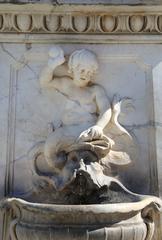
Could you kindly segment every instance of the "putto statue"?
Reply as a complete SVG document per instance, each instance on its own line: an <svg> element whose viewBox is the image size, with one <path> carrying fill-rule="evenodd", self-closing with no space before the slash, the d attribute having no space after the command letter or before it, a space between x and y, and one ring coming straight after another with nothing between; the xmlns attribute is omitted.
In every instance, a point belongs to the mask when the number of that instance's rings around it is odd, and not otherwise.
<svg viewBox="0 0 162 240"><path fill-rule="evenodd" d="M117 143L104 132L108 125L114 125L116 135L124 135L130 142L132 138L125 128L120 125L118 121L118 117L120 113L120 106L122 101L116 94L111 104L103 87L95 83L94 79L98 68L98 63L96 55L91 50L83 49L74 51L66 61L63 50L59 47L53 47L49 52L49 58L48 63L42 71L40 77L40 83L42 88L55 89L67 97L64 113L62 117L62 123L60 127L51 132L51 133L47 138L44 148L44 155L46 160L49 165L57 175L55 182L55 188L59 190L63 189L70 183L73 178L75 163L74 150L85 152L86 151L92 151L101 165L107 166L107 171L111 172L109 162L120 165L129 163L130 159L125 150L121 151L114 151L113 146ZM56 72L59 66L61 66L60 70L61 74ZM118 163L116 163L115 156L118 156ZM83 158L81 162L85 162Z"/></svg>
<svg viewBox="0 0 162 240"><path fill-rule="evenodd" d="M51 130L45 141L36 144L28 153L26 157L33 160L33 187L30 196L26 197L27 201L17 198L10 198L0 202L0 208L11 212L11 222L9 228L9 235L12 240L45 240L59 239L64 240L70 239L81 240L93 239L136 240L153 240L157 233L157 221L162 203L160 199L156 197L136 194L127 189L116 177L114 170L114 166L120 168L121 165L128 165L132 159L131 153L135 147L133 136L117 121L121 111L121 104L129 98L121 98L116 94L110 102L103 87L95 83L95 75L98 69L98 63L96 55L92 51L84 49L74 51L69 57L65 57L62 48L54 46L49 52L49 57L48 62L40 74L40 80L41 88L51 91L57 90L61 94L63 94L66 98L64 111L59 126L51 125Z"/></svg>

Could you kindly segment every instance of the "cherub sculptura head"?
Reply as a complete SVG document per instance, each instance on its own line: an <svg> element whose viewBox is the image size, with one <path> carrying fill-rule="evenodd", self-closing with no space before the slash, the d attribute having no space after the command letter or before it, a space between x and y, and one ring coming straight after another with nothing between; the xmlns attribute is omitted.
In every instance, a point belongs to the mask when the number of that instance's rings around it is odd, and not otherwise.
<svg viewBox="0 0 162 240"><path fill-rule="evenodd" d="M68 63L69 73L72 75L73 79L75 85L79 87L84 87L88 85L88 83L93 81L93 78L98 68L98 63L96 55L92 51L85 49L80 49L82 50L77 50L72 53L69 57ZM65 62L64 53L62 49L58 46L56 46L51 49L50 48L49 55L50 59L48 64L51 65L53 65L53 59L57 59L57 64L59 65Z"/></svg>
<svg viewBox="0 0 162 240"><path fill-rule="evenodd" d="M82 87L86 86L89 82L93 81L92 79L98 68L98 64L96 55L92 52L91 51L86 49L81 49L83 50L77 50L72 53L69 58L68 64L69 70L69 72L73 74L73 78L74 84L80 87Z"/></svg>

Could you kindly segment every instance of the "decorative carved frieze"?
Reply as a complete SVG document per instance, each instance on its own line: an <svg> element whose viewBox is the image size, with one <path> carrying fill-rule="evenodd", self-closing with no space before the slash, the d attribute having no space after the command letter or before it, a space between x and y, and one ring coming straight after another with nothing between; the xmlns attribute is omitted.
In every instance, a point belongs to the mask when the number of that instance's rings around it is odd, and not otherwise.
<svg viewBox="0 0 162 240"><path fill-rule="evenodd" d="M126 6L125 9L117 7L113 7L113 9L106 7L99 8L95 7L94 10L91 6L92 11L88 8L84 9L83 7L75 9L74 6L64 6L54 7L48 9L46 5L44 12L40 11L30 8L26 10L24 6L18 11L11 11L12 7L0 10L0 32L27 33L48 33L60 34L64 33L89 34L155 34L162 34L162 9L155 7L153 12L150 8L143 11L143 8L138 7L134 8L130 8ZM64 10L68 7L67 11Z"/></svg>

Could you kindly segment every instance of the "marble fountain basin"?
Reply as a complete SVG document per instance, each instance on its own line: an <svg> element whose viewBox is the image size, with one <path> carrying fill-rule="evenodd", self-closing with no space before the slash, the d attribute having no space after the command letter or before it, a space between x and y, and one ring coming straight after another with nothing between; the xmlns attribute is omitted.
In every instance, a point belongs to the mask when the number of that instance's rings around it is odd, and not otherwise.
<svg viewBox="0 0 162 240"><path fill-rule="evenodd" d="M96 239L105 240L151 240L153 236L155 227L152 212L155 212L160 207L161 203L159 198L146 196L148 197L141 197L140 201L125 203L99 204L79 205L68 205L46 204L28 202L18 198L11 198L4 200L0 207L7 208L11 208L13 219L10 224L10 236L12 240L65 240L92 240Z"/></svg>

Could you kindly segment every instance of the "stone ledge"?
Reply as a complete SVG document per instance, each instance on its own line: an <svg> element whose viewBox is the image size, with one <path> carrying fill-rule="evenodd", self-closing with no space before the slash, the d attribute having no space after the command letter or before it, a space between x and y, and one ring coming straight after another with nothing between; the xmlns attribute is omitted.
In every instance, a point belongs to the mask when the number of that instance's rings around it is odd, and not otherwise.
<svg viewBox="0 0 162 240"><path fill-rule="evenodd" d="M96 4L101 5L99 4L112 5L126 5L124 4L133 5L138 5L136 4L143 5L161 5L162 3L162 1L160 0L0 0L0 3L7 3L20 4L24 4L35 3L35 4L39 3L43 3L58 4L58 5L65 4L93 4L91 5Z"/></svg>

